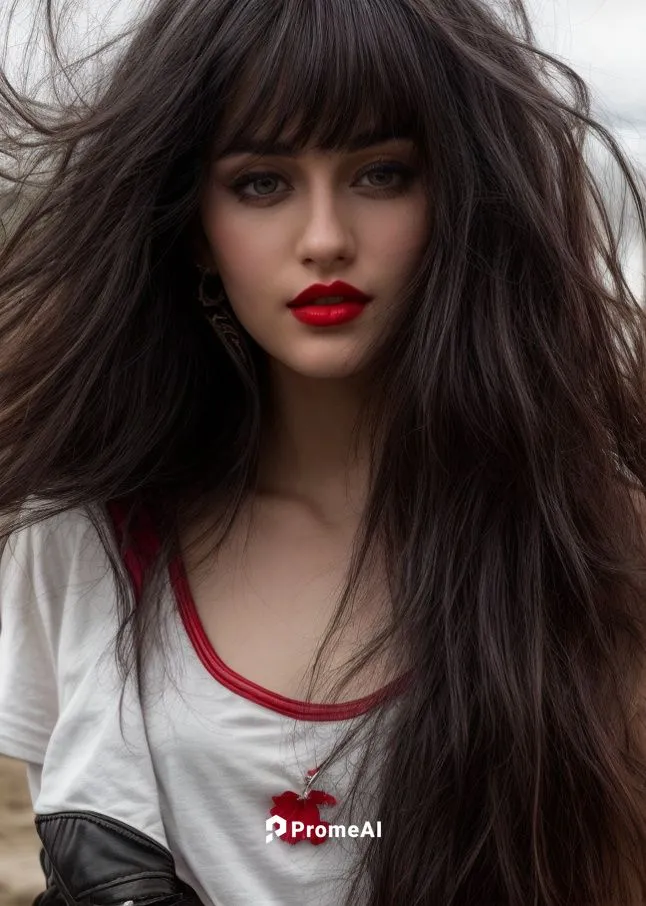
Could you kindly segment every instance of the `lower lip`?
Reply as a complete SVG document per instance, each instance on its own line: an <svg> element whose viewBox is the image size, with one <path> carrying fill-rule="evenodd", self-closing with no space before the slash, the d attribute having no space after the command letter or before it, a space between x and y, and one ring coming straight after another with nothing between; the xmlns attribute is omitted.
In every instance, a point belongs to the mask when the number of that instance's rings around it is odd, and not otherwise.
<svg viewBox="0 0 646 906"><path fill-rule="evenodd" d="M307 305L294 308L290 308L292 315L301 322L309 325L325 327L339 325L355 319L363 312L366 303L348 301L337 304L328 305L324 304L314 305Z"/></svg>

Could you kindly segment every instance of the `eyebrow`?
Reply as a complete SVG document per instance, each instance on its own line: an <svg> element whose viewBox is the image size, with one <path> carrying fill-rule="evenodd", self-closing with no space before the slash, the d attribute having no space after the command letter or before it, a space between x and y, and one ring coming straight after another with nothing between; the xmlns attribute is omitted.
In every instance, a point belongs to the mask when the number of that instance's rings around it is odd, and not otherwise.
<svg viewBox="0 0 646 906"><path fill-rule="evenodd" d="M220 156L222 158L239 154L252 154L258 156L278 156L295 157L302 151L295 148L294 144L279 140L272 142L250 138L241 138L228 147ZM373 130L353 137L346 143L347 150L352 152L369 148L388 141L407 140L410 136L403 133L395 134L390 130L377 131Z"/></svg>

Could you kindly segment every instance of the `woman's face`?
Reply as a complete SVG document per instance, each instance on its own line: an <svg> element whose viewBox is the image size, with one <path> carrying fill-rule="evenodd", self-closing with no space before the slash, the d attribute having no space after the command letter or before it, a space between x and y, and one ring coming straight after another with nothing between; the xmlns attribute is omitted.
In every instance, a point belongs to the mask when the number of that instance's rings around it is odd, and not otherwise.
<svg viewBox="0 0 646 906"><path fill-rule="evenodd" d="M279 147L260 154L257 148L242 149L213 162L201 202L201 218L209 249L207 265L219 273L232 307L241 324L271 358L300 374L315 377L347 377L364 369L369 346L387 331L404 286L413 274L428 239L427 203L413 143L406 139L389 139L354 151L326 152L313 148L292 155ZM328 286L339 279L373 298L354 319L332 326L314 326L297 319L288 304L312 283Z"/></svg>

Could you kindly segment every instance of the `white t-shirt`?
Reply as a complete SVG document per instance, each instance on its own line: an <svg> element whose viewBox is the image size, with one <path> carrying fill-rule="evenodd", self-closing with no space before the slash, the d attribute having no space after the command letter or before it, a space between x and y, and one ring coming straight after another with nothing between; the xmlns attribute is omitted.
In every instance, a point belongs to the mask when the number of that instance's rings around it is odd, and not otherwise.
<svg viewBox="0 0 646 906"><path fill-rule="evenodd" d="M179 562L168 572L166 617L174 684L166 681L159 652L154 652L147 670L149 692L141 702L133 675L126 686L123 711L124 742L119 727L119 697L122 686L115 663L113 643L118 625L113 576L104 547L86 512L71 510L14 534L4 550L0 570L0 752L43 767L41 776L32 768L30 779L36 814L51 814L65 810L95 811L131 825L171 850L179 878L193 887L206 906L334 906L342 901L346 874L367 838L329 838L317 846L306 840L292 845L275 836L268 845L265 823L276 796L288 790L301 793L306 772L320 764L351 717L367 711L368 700L334 706L306 705L270 692L234 673L219 659L203 631ZM336 797L338 806L320 807L321 818L334 824L358 760L359 748L329 767L313 785ZM363 814L356 823L371 820L374 831L379 815Z"/></svg>

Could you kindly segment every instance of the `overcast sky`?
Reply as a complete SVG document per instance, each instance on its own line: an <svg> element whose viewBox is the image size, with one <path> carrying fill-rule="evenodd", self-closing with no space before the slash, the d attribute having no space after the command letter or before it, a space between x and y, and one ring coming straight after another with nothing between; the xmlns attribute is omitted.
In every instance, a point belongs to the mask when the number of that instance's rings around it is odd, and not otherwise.
<svg viewBox="0 0 646 906"><path fill-rule="evenodd" d="M646 0L527 0L538 44L568 62L585 80L591 90L595 115L610 127L636 166L646 175ZM646 302L646 247L634 237L625 244L625 256L628 278L633 290Z"/></svg>
<svg viewBox="0 0 646 906"><path fill-rule="evenodd" d="M531 0L529 6L540 43L568 60L595 90L600 103L612 115L646 126L646 0Z"/></svg>
<svg viewBox="0 0 646 906"><path fill-rule="evenodd" d="M546 49L563 58L585 79L593 93L596 114L618 132L635 160L646 169L646 0L529 0L528 6L531 12L538 43Z"/></svg>

